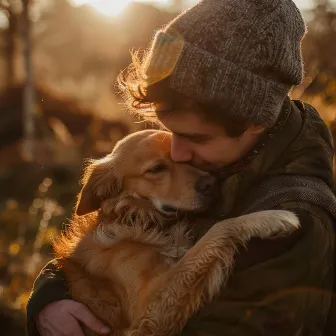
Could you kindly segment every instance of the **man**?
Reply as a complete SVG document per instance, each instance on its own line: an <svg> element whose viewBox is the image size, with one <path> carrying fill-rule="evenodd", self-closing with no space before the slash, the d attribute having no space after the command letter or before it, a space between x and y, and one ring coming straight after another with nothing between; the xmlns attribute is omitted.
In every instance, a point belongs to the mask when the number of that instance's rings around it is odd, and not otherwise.
<svg viewBox="0 0 336 336"><path fill-rule="evenodd" d="M156 118L173 133L171 155L173 160L188 163L218 175L221 187L220 219L260 210L285 209L295 212L300 219L301 229L287 237L271 240L253 239L246 249L239 250L231 280L218 297L190 320L180 335L242 336L267 335L326 335L333 330L333 321L334 243L333 224L336 213L336 201L331 189L334 183L332 166L333 152L330 133L312 106L288 99L290 89L301 82L303 74L301 52L301 41L305 33L305 26L299 11L291 0L204 0L168 24L164 30L157 32L149 52L141 63L134 58L133 65L120 82L125 100L134 112L146 118ZM83 305L72 301L67 292L66 284L59 271L51 275L53 268L51 263L37 280L28 305L28 327L31 335L76 335L82 335L78 320L101 335L109 332ZM196 239L200 238L212 224L196 228Z"/></svg>

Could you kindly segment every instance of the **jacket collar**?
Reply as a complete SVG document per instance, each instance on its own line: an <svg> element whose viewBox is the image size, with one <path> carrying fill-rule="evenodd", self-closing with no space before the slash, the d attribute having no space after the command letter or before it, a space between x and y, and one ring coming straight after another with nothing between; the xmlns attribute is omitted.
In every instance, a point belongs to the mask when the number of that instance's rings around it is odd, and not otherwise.
<svg viewBox="0 0 336 336"><path fill-rule="evenodd" d="M302 117L300 111L295 104L287 97L284 103L281 114L277 122L261 139L257 146L243 159L220 172L219 177L221 181L221 201L220 212L222 216L228 216L235 203L244 193L251 186L266 174L272 165L286 150L299 134L302 126Z"/></svg>

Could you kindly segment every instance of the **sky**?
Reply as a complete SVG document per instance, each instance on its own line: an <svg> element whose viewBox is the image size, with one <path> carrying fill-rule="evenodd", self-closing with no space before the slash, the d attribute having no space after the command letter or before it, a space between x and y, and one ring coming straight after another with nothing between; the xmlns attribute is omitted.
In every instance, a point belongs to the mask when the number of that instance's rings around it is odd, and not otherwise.
<svg viewBox="0 0 336 336"><path fill-rule="evenodd" d="M129 3L133 2L133 0L74 0L70 0L73 4L77 5L88 4L90 5L103 14L110 15L114 16L120 14L123 10ZM135 1L146 3L152 3L160 6L164 6L169 5L170 1L171 0L134 0Z"/></svg>
<svg viewBox="0 0 336 336"><path fill-rule="evenodd" d="M107 15L112 16L116 16L122 13L123 9L133 0L70 0L74 5L90 4L94 8L101 13ZM312 8L314 4L314 0L293 0L301 10L304 10ZM147 3L152 3L159 6L166 6L170 4L173 0L134 0L135 1ZM3 13L0 17L0 26L5 26L7 21ZM185 0L187 6L192 5L198 2L198 0ZM331 0L335 3L336 3L336 0Z"/></svg>
<svg viewBox="0 0 336 336"><path fill-rule="evenodd" d="M294 0L294 1L299 8L302 9L308 9L312 7L313 7L314 1L312 0Z"/></svg>
<svg viewBox="0 0 336 336"><path fill-rule="evenodd" d="M120 14L123 10L132 0L70 0L76 5L89 4L97 10L102 13L108 15L116 15ZM294 0L298 7L303 10L311 8L314 4L314 0ZM162 6L169 5L173 0L133 0L140 2L154 3L157 5ZM192 5L198 2L196 0L186 0L187 5Z"/></svg>

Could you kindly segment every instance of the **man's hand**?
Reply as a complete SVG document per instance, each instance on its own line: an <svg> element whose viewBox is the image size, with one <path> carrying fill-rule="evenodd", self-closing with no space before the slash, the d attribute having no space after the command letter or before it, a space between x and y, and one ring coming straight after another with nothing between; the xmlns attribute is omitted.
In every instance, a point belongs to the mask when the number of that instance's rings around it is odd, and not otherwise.
<svg viewBox="0 0 336 336"><path fill-rule="evenodd" d="M80 325L80 322L94 332L100 335L106 335L112 331L95 317L89 309L84 305L72 300L61 300L49 304L36 316L36 324L41 336L83 336L85 335Z"/></svg>

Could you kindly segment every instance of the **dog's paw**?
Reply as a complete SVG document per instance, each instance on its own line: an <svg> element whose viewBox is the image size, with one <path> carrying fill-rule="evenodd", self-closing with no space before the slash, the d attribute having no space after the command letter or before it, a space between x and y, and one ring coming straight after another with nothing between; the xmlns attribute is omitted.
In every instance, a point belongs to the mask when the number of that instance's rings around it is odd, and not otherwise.
<svg viewBox="0 0 336 336"><path fill-rule="evenodd" d="M298 217L293 213L289 211L281 210L269 210L252 214L258 217L257 223L256 232L260 238L266 238L270 239L282 237L287 235L298 229L300 225Z"/></svg>
<svg viewBox="0 0 336 336"><path fill-rule="evenodd" d="M287 235L298 229L300 226L299 220L295 214L289 211L281 210L268 210L253 213L243 216L236 218L238 221L243 239L249 239L252 237L257 237L267 239L279 238Z"/></svg>

